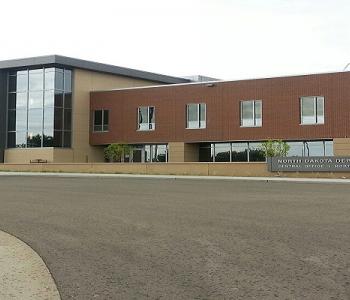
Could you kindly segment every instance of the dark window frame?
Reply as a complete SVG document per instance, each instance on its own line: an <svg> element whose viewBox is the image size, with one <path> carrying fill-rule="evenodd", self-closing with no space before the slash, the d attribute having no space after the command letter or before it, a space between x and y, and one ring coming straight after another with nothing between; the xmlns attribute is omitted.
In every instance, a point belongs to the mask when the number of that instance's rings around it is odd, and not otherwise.
<svg viewBox="0 0 350 300"><path fill-rule="evenodd" d="M110 110L108 109L97 109L93 111L93 118L92 129L93 133L102 133L109 132L109 128ZM96 120L96 114L97 112L101 112L101 124L95 124ZM107 113L107 117L108 121L107 125L104 121L105 121L105 113ZM101 130L96 130L96 126L100 126L101 128Z"/></svg>
<svg viewBox="0 0 350 300"><path fill-rule="evenodd" d="M42 111L40 120L41 126L40 133L41 137L41 141L40 145L36 145L35 148L47 148L51 147L62 148L71 148L72 140L63 140L56 146L49 146L45 141L47 130L45 126L45 118L47 106L45 101L47 92L57 91L55 84L55 82L50 90L46 89L46 70L53 69L55 73L58 71L65 72L69 75L66 81L69 80L69 91L63 91L63 100L69 93L69 97L72 97L72 87L74 83L72 78L73 70L59 67L57 66L51 66L47 65L40 68L35 67L31 67L23 69L18 69L8 72L7 87L8 85L7 98L7 105L9 105L10 98L15 101L12 106L8 106L7 111L6 132L7 130L6 139L6 148L11 149L20 147L21 148L32 148L29 126L30 121L28 117L31 110L38 109ZM26 122L26 130L18 130L17 126L14 130L9 130L8 126L9 120L9 114L14 111L16 115L16 123L17 121L17 112L22 108L17 108L17 95L24 94L26 100L26 104L23 108L27 115ZM18 78L16 77L21 76L26 79L26 89L24 90L10 89L10 79ZM9 139L9 135L17 137L17 133L21 135L25 132L26 138L25 144L20 144L20 146L14 144ZM41 94L42 102L41 104L30 107L29 103L30 94L37 95ZM42 81L41 83L37 83L38 88L30 89L30 74L35 76L39 74ZM64 129L64 120L62 120L62 135L64 131L70 132L70 138L72 135L72 129ZM72 118L72 108L70 107L70 121Z"/></svg>

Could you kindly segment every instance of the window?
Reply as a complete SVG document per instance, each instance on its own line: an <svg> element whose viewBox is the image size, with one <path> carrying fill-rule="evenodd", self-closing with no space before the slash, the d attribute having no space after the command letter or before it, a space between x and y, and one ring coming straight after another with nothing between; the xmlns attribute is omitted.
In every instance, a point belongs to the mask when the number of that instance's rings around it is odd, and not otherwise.
<svg viewBox="0 0 350 300"><path fill-rule="evenodd" d="M145 145L135 145L131 147L131 151L129 159L130 162L144 162L148 163L159 162L167 162L168 160L168 148L167 144L147 144Z"/></svg>
<svg viewBox="0 0 350 300"><path fill-rule="evenodd" d="M331 141L305 141L304 144L304 156L333 156L333 142Z"/></svg>
<svg viewBox="0 0 350 300"><path fill-rule="evenodd" d="M232 162L241 162L248 161L248 143L244 143L244 142L242 143L232 143Z"/></svg>
<svg viewBox="0 0 350 300"><path fill-rule="evenodd" d="M186 108L187 114L187 121L186 128L189 129L193 129L206 128L206 104L204 103L197 103L193 104L187 104L187 110Z"/></svg>
<svg viewBox="0 0 350 300"><path fill-rule="evenodd" d="M305 125L314 124L324 124L324 97L303 97L300 99L301 103L301 124Z"/></svg>
<svg viewBox="0 0 350 300"><path fill-rule="evenodd" d="M332 156L334 155L333 150L333 141L324 141L325 145L325 156Z"/></svg>
<svg viewBox="0 0 350 300"><path fill-rule="evenodd" d="M229 143L201 143L199 146L199 161L202 162L262 162L266 161L265 152L263 151L261 142L233 142ZM315 156L333 156L333 140L320 140L318 141L286 141L290 147L287 156L298 156L302 157Z"/></svg>
<svg viewBox="0 0 350 300"><path fill-rule="evenodd" d="M305 157L312 156L333 156L333 141L327 140L323 140L325 141L319 140L321 141L303 141L287 142L290 147L290 149L288 152L287 156L307 156Z"/></svg>
<svg viewBox="0 0 350 300"><path fill-rule="evenodd" d="M265 153L262 149L262 145L261 143L251 142L249 144L249 161L251 162L266 161L266 158Z"/></svg>
<svg viewBox="0 0 350 300"><path fill-rule="evenodd" d="M71 101L72 71L53 67L48 68L44 68L34 69L18 70L10 71L8 81L8 133L7 148L13 148L18 147L22 148L37 147L71 147L71 118L72 120ZM67 86L67 90L63 90L63 85L60 80L64 80Z"/></svg>
<svg viewBox="0 0 350 300"><path fill-rule="evenodd" d="M107 132L109 129L109 110L95 110L94 113L94 120L93 131L96 132Z"/></svg>
<svg viewBox="0 0 350 300"><path fill-rule="evenodd" d="M241 101L241 127L261 127L262 125L262 101L260 100L250 100L248 101Z"/></svg>
<svg viewBox="0 0 350 300"><path fill-rule="evenodd" d="M139 107L138 110L138 130L145 131L150 130L154 130L155 128L155 108L151 106L147 106L143 107Z"/></svg>
<svg viewBox="0 0 350 300"><path fill-rule="evenodd" d="M151 161L154 162L167 162L167 145L152 145L151 151L152 155L152 157Z"/></svg>
<svg viewBox="0 0 350 300"><path fill-rule="evenodd" d="M163 144L158 145L154 144L155 145L144 145L144 162L167 162L167 145Z"/></svg>
<svg viewBox="0 0 350 300"><path fill-rule="evenodd" d="M262 161L262 162L266 160L264 151L262 149L262 145L258 142L234 142L230 143L211 143L201 144L199 148L199 162L246 162Z"/></svg>
<svg viewBox="0 0 350 300"><path fill-rule="evenodd" d="M231 160L231 144L229 143L218 143L214 145L214 149L215 157L214 156L215 162L230 162Z"/></svg>
<svg viewBox="0 0 350 300"><path fill-rule="evenodd" d="M33 70L30 70L29 73L29 90L32 91L41 91L45 88L43 88L44 80L43 69L37 69Z"/></svg>
<svg viewBox="0 0 350 300"><path fill-rule="evenodd" d="M214 157L214 148L211 143L207 143L205 144L201 144L199 148L199 162L208 162L213 161Z"/></svg>
<svg viewBox="0 0 350 300"><path fill-rule="evenodd" d="M304 145L305 148L304 149L305 156L324 156L324 145L323 141L311 141L309 142L305 142Z"/></svg>
<svg viewBox="0 0 350 300"><path fill-rule="evenodd" d="M297 142L288 142L288 144L290 147L289 152L288 150L287 156L303 156L304 150L304 144L305 143L296 141Z"/></svg>

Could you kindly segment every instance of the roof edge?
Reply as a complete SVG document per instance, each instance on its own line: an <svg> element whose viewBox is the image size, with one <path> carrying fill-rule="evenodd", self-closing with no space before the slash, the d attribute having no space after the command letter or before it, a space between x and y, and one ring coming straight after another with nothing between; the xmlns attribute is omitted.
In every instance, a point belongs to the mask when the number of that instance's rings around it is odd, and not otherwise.
<svg viewBox="0 0 350 300"><path fill-rule="evenodd" d="M270 77L245 78L241 79L223 80L211 80L199 82L195 82L191 81L192 82L172 84L171 87L201 85L211 87L216 84L232 83L236 82L253 81L266 80L281 79L312 76L323 75L330 75L343 74L347 73L350 74L350 71L331 71L327 72L313 73L303 74L285 75ZM111 89L101 90L94 90L89 93L110 92L116 91L133 90L148 89L157 88L170 87L169 85L151 85L149 86L130 87L122 88Z"/></svg>
<svg viewBox="0 0 350 300"><path fill-rule="evenodd" d="M6 69L23 67L36 66L51 64L58 64L75 68L83 69L98 72L135 78L147 80L161 83L170 84L186 83L191 82L189 79L155 73L134 69L90 61L58 55L49 55L45 56L42 56L8 60L0 61L0 69Z"/></svg>

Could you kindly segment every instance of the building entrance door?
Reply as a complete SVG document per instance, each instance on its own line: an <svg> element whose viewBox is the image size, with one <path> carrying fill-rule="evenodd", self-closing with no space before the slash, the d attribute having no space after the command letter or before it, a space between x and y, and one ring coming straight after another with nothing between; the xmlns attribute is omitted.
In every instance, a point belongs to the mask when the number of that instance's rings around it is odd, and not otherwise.
<svg viewBox="0 0 350 300"><path fill-rule="evenodd" d="M137 148L132 150L132 162L137 163L139 163L143 162L142 155L143 157L143 149L141 148Z"/></svg>

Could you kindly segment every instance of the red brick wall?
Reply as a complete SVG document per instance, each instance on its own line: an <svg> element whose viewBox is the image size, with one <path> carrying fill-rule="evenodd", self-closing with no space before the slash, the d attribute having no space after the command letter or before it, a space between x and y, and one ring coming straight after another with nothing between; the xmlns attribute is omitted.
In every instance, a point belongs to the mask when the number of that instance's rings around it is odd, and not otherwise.
<svg viewBox="0 0 350 300"><path fill-rule="evenodd" d="M90 133L90 142L94 145L116 142L135 143L143 143L183 141L188 142L283 139L317 139L341 137L349 137L350 113L350 72L325 74L266 79L236 81L215 83L215 87L209 87L204 84L189 84L173 86L131 89L91 93L91 116L94 109L110 109L110 129L108 133ZM325 96L325 125L300 125L300 96ZM262 100L263 106L263 126L259 128L240 128L240 100ZM207 103L207 129L185 129L186 123L186 103ZM156 130L151 132L137 131L137 107L147 105L156 107Z"/></svg>

